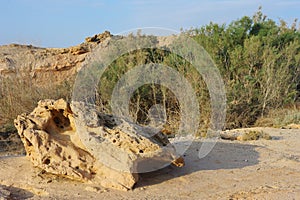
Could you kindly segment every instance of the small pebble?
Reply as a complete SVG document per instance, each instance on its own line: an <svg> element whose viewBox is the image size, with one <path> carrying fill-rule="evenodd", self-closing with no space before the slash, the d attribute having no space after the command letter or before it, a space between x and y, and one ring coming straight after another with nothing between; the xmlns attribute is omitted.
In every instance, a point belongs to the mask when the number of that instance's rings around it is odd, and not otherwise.
<svg viewBox="0 0 300 200"><path fill-rule="evenodd" d="M108 189L104 189L103 192L108 192Z"/></svg>
<svg viewBox="0 0 300 200"><path fill-rule="evenodd" d="M87 191L94 192L98 192L99 190L99 188L90 186L88 186L84 189Z"/></svg>

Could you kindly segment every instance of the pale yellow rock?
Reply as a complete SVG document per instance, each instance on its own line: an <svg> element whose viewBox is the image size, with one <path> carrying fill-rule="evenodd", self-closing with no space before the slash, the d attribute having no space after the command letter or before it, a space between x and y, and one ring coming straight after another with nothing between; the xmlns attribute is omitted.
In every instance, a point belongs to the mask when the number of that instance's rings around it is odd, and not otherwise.
<svg viewBox="0 0 300 200"><path fill-rule="evenodd" d="M166 136L161 133L153 133L149 130L123 119L114 119L112 116L97 112L94 108L86 106L82 103L72 102L71 106L62 99L56 101L52 100L41 100L31 114L20 114L14 122L23 143L27 154L34 166L38 167L50 173L81 181L90 181L101 185L104 187L125 190L131 189L138 180L138 173L151 171L159 169L172 163L179 167L183 166L183 158L177 158L175 149L169 142Z"/></svg>
<svg viewBox="0 0 300 200"><path fill-rule="evenodd" d="M99 192L100 189L97 187L88 186L84 189L87 191L94 192Z"/></svg>
<svg viewBox="0 0 300 200"><path fill-rule="evenodd" d="M300 124L297 124L294 123L290 124L284 127L284 128L289 129L300 129Z"/></svg>
<svg viewBox="0 0 300 200"><path fill-rule="evenodd" d="M90 53L101 43L112 36L107 30L103 33L95 35L94 41L90 41L86 38L86 42L67 48L45 48L35 47L31 45L21 45L17 44L5 45L0 46L0 76L16 78L16 75L24 78L29 77L32 84L39 85L48 85L49 83L57 85L64 83L66 81L71 81L82 66L83 62Z"/></svg>
<svg viewBox="0 0 300 200"><path fill-rule="evenodd" d="M121 118L117 118L113 116L100 113L91 105L86 105L81 102L72 102L71 107L76 117L76 126L78 135L84 145L88 150L96 159L110 168L120 171L131 173L143 173L160 169L170 164L178 158L174 147L170 143L165 135L160 132L141 126Z"/></svg>
<svg viewBox="0 0 300 200"><path fill-rule="evenodd" d="M75 129L74 125L72 123L72 114L66 102L62 100L54 101L40 101L38 106L30 115L19 115L15 121L15 125L24 144L28 156L31 160L34 166L44 169L48 172L79 180L87 179L91 179L95 170L93 166L95 159L86 151L78 138L76 138Z"/></svg>
<svg viewBox="0 0 300 200"><path fill-rule="evenodd" d="M246 128L242 129L235 129L223 131L219 134L222 139L231 140L245 141L252 140L265 139L270 140L271 138L271 136L263 131L259 129L255 128Z"/></svg>

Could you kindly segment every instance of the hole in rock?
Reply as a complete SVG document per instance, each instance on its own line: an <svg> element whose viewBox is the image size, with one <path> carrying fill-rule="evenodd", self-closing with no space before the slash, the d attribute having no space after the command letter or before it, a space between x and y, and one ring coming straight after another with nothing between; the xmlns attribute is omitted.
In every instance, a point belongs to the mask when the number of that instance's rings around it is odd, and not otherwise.
<svg viewBox="0 0 300 200"><path fill-rule="evenodd" d="M27 147L28 146L33 146L31 142L26 138Z"/></svg>
<svg viewBox="0 0 300 200"><path fill-rule="evenodd" d="M53 120L56 126L59 128L63 129L67 127L70 127L70 122L68 118L63 115L63 110L60 109L59 111L55 110L52 110L51 113L53 117Z"/></svg>
<svg viewBox="0 0 300 200"><path fill-rule="evenodd" d="M45 160L44 160L43 164L47 164L46 165L50 164L50 159L48 158Z"/></svg>
<svg viewBox="0 0 300 200"><path fill-rule="evenodd" d="M58 125L61 123L61 122L59 118L58 117L54 117L53 120L57 126Z"/></svg>
<svg viewBox="0 0 300 200"><path fill-rule="evenodd" d="M57 136L64 132L69 131L73 130L72 129L70 121L68 117L64 116L63 111L62 109L58 110L57 110L53 109L55 110L50 110L51 114L51 117L47 123L46 127L45 128L46 132Z"/></svg>

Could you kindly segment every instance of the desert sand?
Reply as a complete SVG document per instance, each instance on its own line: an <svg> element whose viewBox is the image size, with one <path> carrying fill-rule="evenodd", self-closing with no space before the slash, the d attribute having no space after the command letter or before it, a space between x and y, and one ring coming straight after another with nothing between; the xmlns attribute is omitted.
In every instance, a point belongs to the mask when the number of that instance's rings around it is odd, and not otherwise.
<svg viewBox="0 0 300 200"><path fill-rule="evenodd" d="M28 158L24 156L4 156L0 157L0 199L14 199L104 199L108 200L131 199L229 199L300 199L300 129L254 128L264 131L272 136L272 140L236 141L225 140L219 139L212 151L205 157L201 159L198 158L198 152L202 142L201 138L194 141L184 156L186 164L183 168L177 168L172 166L153 172L142 174L141 179L133 189L129 191L120 191L101 188L100 186L89 183L82 183L46 174L41 170L33 167Z"/></svg>

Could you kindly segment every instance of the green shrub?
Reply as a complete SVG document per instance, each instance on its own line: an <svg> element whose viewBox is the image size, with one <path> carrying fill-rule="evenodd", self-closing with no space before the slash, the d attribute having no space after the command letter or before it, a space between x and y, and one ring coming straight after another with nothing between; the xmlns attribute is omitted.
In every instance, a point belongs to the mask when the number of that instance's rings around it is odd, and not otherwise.
<svg viewBox="0 0 300 200"><path fill-rule="evenodd" d="M226 127L230 128L245 127L254 125L257 119L265 115L272 110L300 101L299 97L300 91L300 35L296 25L296 20L289 28L283 20L278 26L273 20L269 19L259 10L252 18L246 16L229 24L228 26L211 23L205 26L187 31L195 40L205 48L212 57L219 69L226 85L227 97L227 118Z"/></svg>

